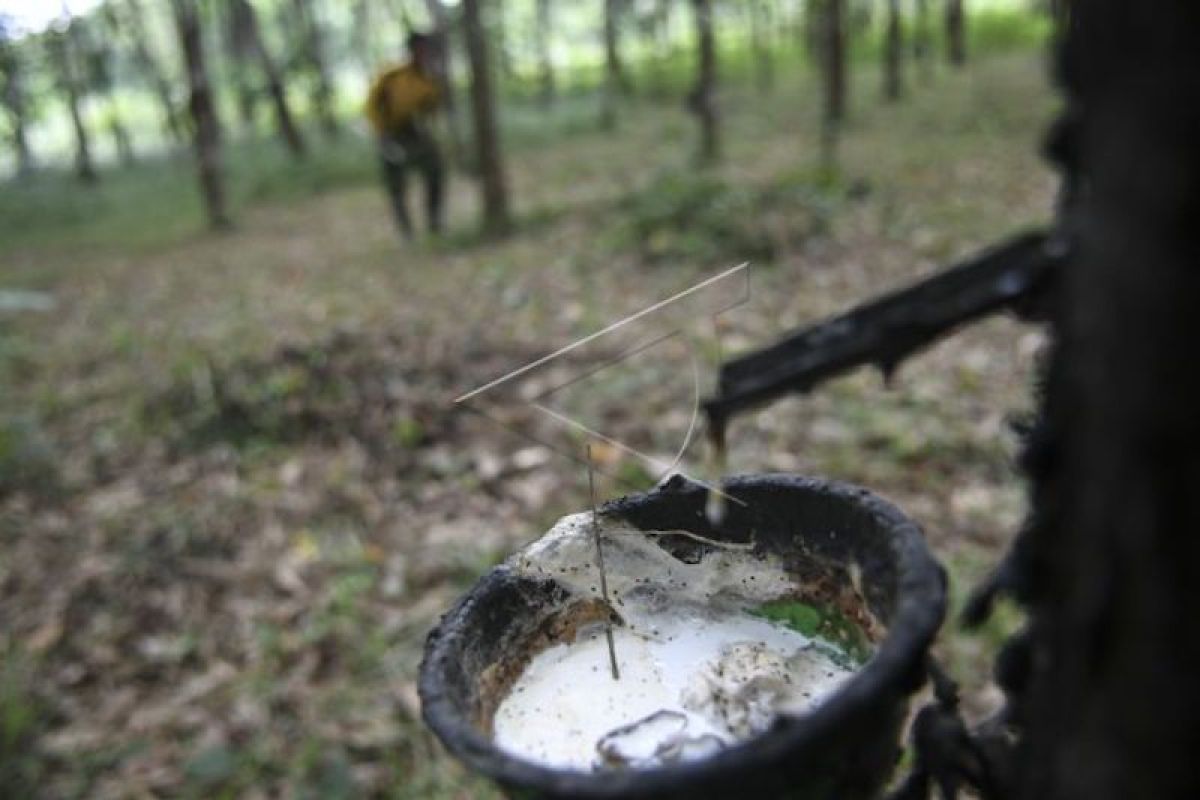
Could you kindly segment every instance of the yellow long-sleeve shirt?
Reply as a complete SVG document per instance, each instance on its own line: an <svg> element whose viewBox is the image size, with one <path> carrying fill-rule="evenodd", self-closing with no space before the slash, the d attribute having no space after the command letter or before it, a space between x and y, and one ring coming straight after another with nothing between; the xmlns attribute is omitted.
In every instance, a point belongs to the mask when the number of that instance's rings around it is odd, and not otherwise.
<svg viewBox="0 0 1200 800"><path fill-rule="evenodd" d="M417 69L414 65L410 64L389 69L380 74L371 86L366 103L366 112L371 125L379 136L397 133L422 115L432 112L438 106L439 96L437 86L431 78Z"/></svg>

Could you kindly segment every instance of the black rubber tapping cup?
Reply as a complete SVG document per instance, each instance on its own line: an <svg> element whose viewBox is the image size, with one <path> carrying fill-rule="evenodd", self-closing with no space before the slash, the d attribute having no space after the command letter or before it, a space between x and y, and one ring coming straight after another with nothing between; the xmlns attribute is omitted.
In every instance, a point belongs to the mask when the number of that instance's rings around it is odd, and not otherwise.
<svg viewBox="0 0 1200 800"><path fill-rule="evenodd" d="M628 496L605 504L599 512L643 530L684 530L715 540L757 543L757 547L781 557L789 570L830 603L853 596L879 627L874 653L858 672L808 715L779 717L768 731L702 760L654 768L585 772L554 769L525 760L496 747L490 736L492 714L531 653L553 641L570 594L554 581L518 576L505 564L492 569L446 614L428 638L419 684L425 721L452 754L517 798L825 798L841 800L875 797L891 775L900 752L899 739L912 694L924 680L926 654L945 613L945 573L930 554L919 527L894 506L862 488L836 482L790 475L748 475L729 479L722 489L742 503L728 503L724 521L715 529L705 517L706 489L676 476L653 492ZM659 537L664 549L697 547L693 539Z"/></svg>

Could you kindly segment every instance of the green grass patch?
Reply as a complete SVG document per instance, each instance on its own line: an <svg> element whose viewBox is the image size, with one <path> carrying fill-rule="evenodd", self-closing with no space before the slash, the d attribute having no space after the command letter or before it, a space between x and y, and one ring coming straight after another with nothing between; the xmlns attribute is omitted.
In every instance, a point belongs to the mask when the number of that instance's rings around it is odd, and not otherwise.
<svg viewBox="0 0 1200 800"><path fill-rule="evenodd" d="M832 217L847 201L861 194L861 187L850 186L838 177L797 173L763 186L733 184L712 173L697 171L664 171L645 188L628 195L617 203L619 220L609 232L609 244L616 248L633 249L648 263L683 261L698 263L736 260L773 261L778 254L828 232Z"/></svg>

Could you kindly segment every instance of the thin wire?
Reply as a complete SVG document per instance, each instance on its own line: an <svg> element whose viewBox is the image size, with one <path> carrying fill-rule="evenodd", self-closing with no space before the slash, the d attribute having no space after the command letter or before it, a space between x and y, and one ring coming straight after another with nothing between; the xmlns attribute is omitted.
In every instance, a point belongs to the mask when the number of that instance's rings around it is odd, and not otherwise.
<svg viewBox="0 0 1200 800"><path fill-rule="evenodd" d="M612 607L609 600L606 573L596 507L593 464L590 442L586 447L593 533L594 537L600 577L600 583L602 599L610 614ZM614 680L620 680L620 675L615 650L611 619L606 617L605 626L605 632L612 676Z"/></svg>

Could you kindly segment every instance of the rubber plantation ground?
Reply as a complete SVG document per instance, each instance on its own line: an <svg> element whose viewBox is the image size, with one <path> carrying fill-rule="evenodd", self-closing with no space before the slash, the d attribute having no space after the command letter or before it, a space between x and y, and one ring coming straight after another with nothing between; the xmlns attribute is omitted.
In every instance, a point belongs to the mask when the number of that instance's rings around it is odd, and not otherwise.
<svg viewBox="0 0 1200 800"><path fill-rule="evenodd" d="M475 416L451 413L450 400L458 393L741 261L752 260L752 302L721 318L723 349L739 350L914 278L1049 215L1056 183L1037 153L1055 104L1038 54L980 60L964 72L915 81L903 105L882 105L875 74L860 69L837 177L816 170L816 89L808 77L780 86L770 101L735 91L724 98L726 160L704 175L692 166L693 125L675 102L636 102L613 133L594 131L563 111L571 136L514 141L510 164L519 228L503 242L476 239L473 185L459 174L451 187L452 233L442 241L403 245L390 228L369 147L349 137L296 168L256 144L233 156L246 164L281 161L238 179L238 229L227 235L200 234L187 163L115 177L91 196L70 195L54 178L4 201L0 288L47 291L55 308L0 316L0 770L39 782L48 796L481 797L488 791L448 759L421 726L414 681L424 635L439 613L484 570L560 516L587 505L586 478L554 453ZM953 577L956 598L995 561L1021 521L1024 500L1009 421L1028 408L1041 333L1003 318L970 328L903 366L887 388L876 373L858 373L741 421L731 430L731 471L802 471L861 483L891 498L922 524ZM679 367L668 358L639 365L637 377L593 382L583 409L650 453L670 453L682 413L671 386ZM939 647L978 714L997 701L987 682L990 653L1016 616L1008 611L991 628L969 635L948 624ZM578 440L516 407L507 421L569 448ZM596 455L623 484L649 484L645 468L613 451ZM606 478L601 495L624 490Z"/></svg>

